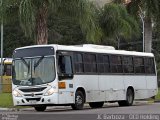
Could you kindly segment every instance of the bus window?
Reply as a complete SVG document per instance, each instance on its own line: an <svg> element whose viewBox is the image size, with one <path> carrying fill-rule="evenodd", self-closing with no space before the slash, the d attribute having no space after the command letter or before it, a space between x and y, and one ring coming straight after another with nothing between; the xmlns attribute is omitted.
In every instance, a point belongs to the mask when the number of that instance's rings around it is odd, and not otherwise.
<svg viewBox="0 0 160 120"><path fill-rule="evenodd" d="M74 56L74 60L75 70L76 73L83 73L84 70L83 65L82 54L78 53L77 52Z"/></svg>
<svg viewBox="0 0 160 120"><path fill-rule="evenodd" d="M104 67L105 73L109 73L110 71L109 60L109 56L108 55L104 55L103 57L104 63Z"/></svg>
<svg viewBox="0 0 160 120"><path fill-rule="evenodd" d="M73 71L72 73L72 68L71 57L69 56L59 56L58 62L59 72L60 76L62 76L66 78L67 76L67 78L70 77L68 78L72 77Z"/></svg>
<svg viewBox="0 0 160 120"><path fill-rule="evenodd" d="M145 73L144 65L144 61L143 57L135 57L134 59L135 73L140 73L138 74L142 73L141 74Z"/></svg>
<svg viewBox="0 0 160 120"><path fill-rule="evenodd" d="M97 72L96 63L96 55L94 54L90 54L86 53L85 55L84 53L84 71L87 73L96 73Z"/></svg>
<svg viewBox="0 0 160 120"><path fill-rule="evenodd" d="M103 55L97 54L97 71L100 73L105 73L104 68L105 70L103 59Z"/></svg>
<svg viewBox="0 0 160 120"><path fill-rule="evenodd" d="M131 56L123 56L123 62L122 60L123 64L123 67L124 73L134 73L133 60Z"/></svg>
<svg viewBox="0 0 160 120"><path fill-rule="evenodd" d="M145 60L145 72L148 74L155 74L155 70L154 59L152 58L147 58L143 59Z"/></svg>
<svg viewBox="0 0 160 120"><path fill-rule="evenodd" d="M121 56L115 55L111 55L110 59L111 63L111 72L114 73L123 73L122 68Z"/></svg>

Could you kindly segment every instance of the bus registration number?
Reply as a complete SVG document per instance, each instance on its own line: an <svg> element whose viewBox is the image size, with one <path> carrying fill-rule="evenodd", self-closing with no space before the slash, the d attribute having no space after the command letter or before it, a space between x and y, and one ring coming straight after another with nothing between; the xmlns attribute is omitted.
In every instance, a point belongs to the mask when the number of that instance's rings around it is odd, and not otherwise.
<svg viewBox="0 0 160 120"><path fill-rule="evenodd" d="M34 104L38 101L34 100L31 100L29 102L32 104Z"/></svg>

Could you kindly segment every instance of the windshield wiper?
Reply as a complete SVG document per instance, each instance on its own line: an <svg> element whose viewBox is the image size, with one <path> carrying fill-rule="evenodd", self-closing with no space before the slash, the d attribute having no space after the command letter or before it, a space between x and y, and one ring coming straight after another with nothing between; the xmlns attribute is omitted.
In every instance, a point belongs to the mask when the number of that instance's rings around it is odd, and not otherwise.
<svg viewBox="0 0 160 120"><path fill-rule="evenodd" d="M43 55L34 65L34 71L35 69L42 61L44 57Z"/></svg>
<svg viewBox="0 0 160 120"><path fill-rule="evenodd" d="M22 62L26 65L28 69L28 73L29 73L30 67L30 65L26 62L24 58L21 58Z"/></svg>

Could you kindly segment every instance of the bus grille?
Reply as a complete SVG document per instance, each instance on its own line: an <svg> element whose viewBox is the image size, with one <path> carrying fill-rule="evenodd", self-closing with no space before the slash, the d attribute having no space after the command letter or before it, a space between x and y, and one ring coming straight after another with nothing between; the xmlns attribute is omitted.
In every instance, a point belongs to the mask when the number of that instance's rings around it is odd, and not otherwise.
<svg viewBox="0 0 160 120"><path fill-rule="evenodd" d="M37 94L33 94L36 96L44 95L42 94L44 93L39 93ZM32 96L34 95L32 94L24 94L24 96Z"/></svg>
<svg viewBox="0 0 160 120"><path fill-rule="evenodd" d="M47 88L48 87L42 87L38 88L22 88L18 89L21 90L23 92L40 92Z"/></svg>

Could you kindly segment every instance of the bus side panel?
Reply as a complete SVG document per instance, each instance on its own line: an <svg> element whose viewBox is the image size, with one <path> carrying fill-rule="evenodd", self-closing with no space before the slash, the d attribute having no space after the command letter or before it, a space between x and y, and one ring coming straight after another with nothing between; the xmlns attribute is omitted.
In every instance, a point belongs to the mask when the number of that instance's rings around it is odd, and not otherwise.
<svg viewBox="0 0 160 120"><path fill-rule="evenodd" d="M148 98L151 97L155 96L157 93L158 88L157 81L157 76L146 76L147 85L148 93Z"/></svg>
<svg viewBox="0 0 160 120"><path fill-rule="evenodd" d="M132 75L134 76L130 75L129 76L125 76L125 80L124 80L126 92L129 86L133 87L135 95L135 99L142 99L147 98L147 88L145 76L139 75Z"/></svg>
<svg viewBox="0 0 160 120"><path fill-rule="evenodd" d="M101 92L101 96L105 96L103 97L103 101L109 101L114 99L114 96L111 90L112 87L113 89L114 83L110 81L112 80L109 76L101 75L99 77L99 88ZM103 92L104 90L104 94Z"/></svg>
<svg viewBox="0 0 160 120"><path fill-rule="evenodd" d="M99 78L99 85L100 91L105 91L105 100L103 101L110 101L123 100L125 99L124 84L124 79L123 81L124 76L116 75L100 75Z"/></svg>
<svg viewBox="0 0 160 120"><path fill-rule="evenodd" d="M59 88L58 97L59 95L58 99L59 98L58 102L59 100L58 104L63 104L74 103L74 90L73 86L74 88L73 84L73 80L71 79L66 79L68 80L63 80L58 82L64 82L65 84L65 88Z"/></svg>
<svg viewBox="0 0 160 120"><path fill-rule="evenodd" d="M99 101L100 99L98 84L98 75L75 75L74 78L74 84L75 90L76 92L77 88L84 88L86 95L86 102L92 102Z"/></svg>

